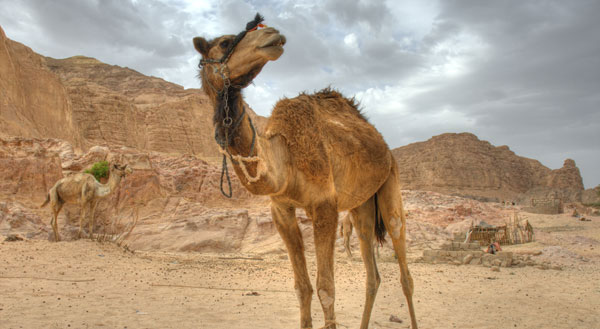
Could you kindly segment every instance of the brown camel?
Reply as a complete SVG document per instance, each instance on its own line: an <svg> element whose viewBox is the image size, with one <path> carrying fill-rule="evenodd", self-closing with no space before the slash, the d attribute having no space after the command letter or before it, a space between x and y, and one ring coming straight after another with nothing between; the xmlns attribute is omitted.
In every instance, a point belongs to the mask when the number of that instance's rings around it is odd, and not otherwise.
<svg viewBox="0 0 600 329"><path fill-rule="evenodd" d="M81 237L82 224L87 212L90 212L89 229L89 236L92 237L93 233L93 226L95 209L100 199L105 197L112 193L125 175L130 174L133 170L127 165L121 166L113 163L110 167L109 181L105 184L100 184L93 175L86 173L78 173L61 179L49 190L46 200L40 207L43 207L50 202L53 214L51 222L55 237L55 241L60 241L57 224L57 217L62 208L65 203L80 204L80 213L78 237Z"/></svg>
<svg viewBox="0 0 600 329"><path fill-rule="evenodd" d="M342 219L342 224L340 227L340 234L343 238L344 246L345 251L348 257L348 258L352 259L352 254L350 244L350 238L352 234L353 230L353 226L352 221L353 218L350 212ZM376 250L377 258L381 257L380 256L379 248L380 244L377 240L373 240Z"/></svg>
<svg viewBox="0 0 600 329"><path fill-rule="evenodd" d="M334 284L334 249L339 211L350 210L354 218L367 275L366 300L360 328L367 329L380 278L376 266L372 241L375 235L381 239L388 230L399 261L402 288L407 300L413 329L417 326L412 298L413 282L406 261L405 222L397 166L387 145L378 131L361 114L353 99L347 99L334 90L326 89L311 95L302 94L295 98L280 100L274 108L263 133L258 137L249 117L245 112L241 90L250 84L268 61L274 61L281 57L286 38L273 28L256 29L262 19L258 14L239 35L225 35L209 41L201 37L193 38L195 49L202 55L200 76L203 88L214 106L215 137L223 152L231 159L234 169L242 184L253 194L270 195L273 220L287 248L294 272L295 286L300 305L300 328L312 328L311 303L313 291L307 270L302 237L295 214L296 208L303 208L312 220L317 263L317 292L324 314L325 324L323 328L337 328L334 310L335 291Z"/></svg>

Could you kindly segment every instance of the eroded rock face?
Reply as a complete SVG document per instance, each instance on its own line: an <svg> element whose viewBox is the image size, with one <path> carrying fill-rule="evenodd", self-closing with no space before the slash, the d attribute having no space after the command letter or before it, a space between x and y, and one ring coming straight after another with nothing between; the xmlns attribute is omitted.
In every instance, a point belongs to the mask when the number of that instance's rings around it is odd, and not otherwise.
<svg viewBox="0 0 600 329"><path fill-rule="evenodd" d="M582 194L582 203L587 204L589 204L600 203L600 185L599 185L594 188L585 190Z"/></svg>
<svg viewBox="0 0 600 329"><path fill-rule="evenodd" d="M58 140L48 139L29 139L17 137L5 139L0 139L0 183L0 195L5 199L12 199L27 200L33 203L41 204L46 198L46 191L53 186L55 182L63 176L62 172L60 154L61 150L68 148L67 143Z"/></svg>
<svg viewBox="0 0 600 329"><path fill-rule="evenodd" d="M58 77L47 69L41 57L26 46L8 39L0 26L0 135L11 136L58 138L78 144L71 122L72 110L69 104L68 96L63 85Z"/></svg>
<svg viewBox="0 0 600 329"><path fill-rule="evenodd" d="M85 150L96 145L124 146L141 150L212 157L219 154L214 138L212 118L213 109L204 93L197 89L187 89L155 77L149 77L127 68L105 64L93 58L79 56L63 59L55 59L38 55L29 48L19 43L9 40L0 27L0 134L11 136L58 138L69 142L77 148ZM248 106L247 111L258 128L264 126L265 119L256 115Z"/></svg>
<svg viewBox="0 0 600 329"><path fill-rule="evenodd" d="M456 194L497 201L514 201L523 193L536 188L544 188L556 190L583 191L582 180L574 161L567 158L564 168L552 170L542 165L539 161L518 156L506 146L495 147L488 142L479 140L475 135L468 133L449 133L433 137L427 141L412 144L392 150L398 163L402 185L404 189L427 190L451 194Z"/></svg>
<svg viewBox="0 0 600 329"><path fill-rule="evenodd" d="M571 159L566 159L562 168L553 170L549 173L547 177L547 186L551 188L562 189L572 189L580 191L584 191L584 187L581 175L579 170L575 163L575 161Z"/></svg>

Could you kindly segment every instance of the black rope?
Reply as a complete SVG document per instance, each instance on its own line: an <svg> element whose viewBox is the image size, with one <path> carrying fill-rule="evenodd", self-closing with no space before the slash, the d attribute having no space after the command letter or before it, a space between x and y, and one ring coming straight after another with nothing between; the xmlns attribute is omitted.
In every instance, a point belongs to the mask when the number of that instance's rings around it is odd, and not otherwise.
<svg viewBox="0 0 600 329"><path fill-rule="evenodd" d="M220 188L221 192L225 197L230 198L232 197L232 188L231 181L228 170L227 166L226 157L227 156L223 155L222 168L221 176L220 181ZM226 176L229 190L229 194L226 194L223 188L223 179L224 175Z"/></svg>
<svg viewBox="0 0 600 329"><path fill-rule="evenodd" d="M221 192L225 197L230 198L232 197L232 190L231 181L227 165L227 156L223 153L222 169L220 181L220 188ZM215 130L215 139L218 144L226 151L230 158L232 165L238 163L233 158L228 148L230 142L229 138L234 135L233 134L240 126L243 119L246 114L245 106L242 106L242 113L236 121L233 126L231 135L227 134L225 140L220 140L218 137L217 130ZM252 133L252 139L250 147L250 151L248 156L251 157L254 151L256 138L256 130L249 115L248 114L248 119L249 123ZM229 193L226 193L223 187L224 179L224 175L227 179Z"/></svg>
<svg viewBox="0 0 600 329"><path fill-rule="evenodd" d="M229 151L229 146L245 115L245 106L242 106L242 112L234 123L229 115L229 85L225 85L229 82L229 78L224 76L223 70L226 64L238 43L243 39L248 32L255 29L264 19L258 12L254 19L246 24L246 29L238 34L223 56L219 60L213 59L202 59L198 66L202 68L206 64L221 64L221 73L224 84L223 90L218 93L221 102L215 106L215 111L220 111L220 106L224 106L225 115L221 123L226 128L224 138L221 138L218 127L215 127L215 139L217 143L229 155L232 165L236 163ZM220 188L223 195L228 198L232 198L232 190L231 181L227 165L227 156L223 153L222 170L220 180ZM252 133L252 138L249 157L253 155L256 138L256 130L249 115L248 118ZM223 186L225 176L227 179L229 194L225 193Z"/></svg>

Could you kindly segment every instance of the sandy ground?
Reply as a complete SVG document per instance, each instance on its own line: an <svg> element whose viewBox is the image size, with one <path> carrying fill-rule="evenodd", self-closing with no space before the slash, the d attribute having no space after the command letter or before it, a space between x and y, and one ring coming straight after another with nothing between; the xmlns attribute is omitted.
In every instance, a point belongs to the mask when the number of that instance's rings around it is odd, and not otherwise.
<svg viewBox="0 0 600 329"><path fill-rule="evenodd" d="M299 328L299 310L293 287L291 267L285 254L255 255L144 252L129 252L109 243L100 243L84 240L57 243L37 240L0 243L0 328ZM530 219L539 227L540 239L535 243L507 248L517 252L544 250L549 259L563 264L563 270L542 270L534 267L516 268L502 268L499 273L480 266L437 265L418 263L409 263L415 282L415 300L418 320L421 328L597 328L600 322L599 245L600 220L597 216L593 222L578 222L565 216L535 216ZM339 328L358 328L364 299L364 272L362 262L357 258L350 261L339 251L336 257L336 309ZM393 259L385 258L378 261L382 282L372 315L371 328L407 328L409 321L406 304L399 282L399 269ZM323 325L321 307L315 294L312 307L315 329ZM314 256L308 255L310 274L315 275ZM399 317L404 323L389 322L390 314Z"/></svg>

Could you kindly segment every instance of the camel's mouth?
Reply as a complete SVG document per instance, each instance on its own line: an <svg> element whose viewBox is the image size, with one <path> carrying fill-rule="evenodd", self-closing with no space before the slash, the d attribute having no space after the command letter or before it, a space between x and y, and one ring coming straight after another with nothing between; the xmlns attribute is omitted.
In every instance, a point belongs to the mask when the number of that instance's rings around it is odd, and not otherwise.
<svg viewBox="0 0 600 329"><path fill-rule="evenodd" d="M280 34L275 34L270 37L260 46L258 48L278 47L282 47L286 42L286 37Z"/></svg>
<svg viewBox="0 0 600 329"><path fill-rule="evenodd" d="M286 38L282 35L277 33L272 35L261 44L258 48L258 50L266 54L268 60L276 60L282 55L283 51L283 47L286 42Z"/></svg>

